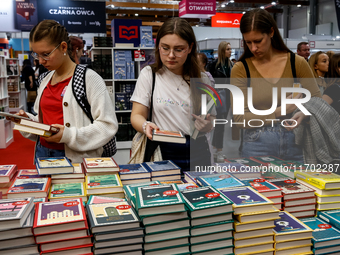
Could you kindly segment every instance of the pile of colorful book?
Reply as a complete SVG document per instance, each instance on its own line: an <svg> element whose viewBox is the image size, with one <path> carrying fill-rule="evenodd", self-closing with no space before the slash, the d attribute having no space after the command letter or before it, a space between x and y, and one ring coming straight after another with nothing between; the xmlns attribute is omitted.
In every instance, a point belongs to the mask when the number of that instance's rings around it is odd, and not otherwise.
<svg viewBox="0 0 340 255"><path fill-rule="evenodd" d="M2 199L6 199L7 197L7 192L10 186L12 185L17 173L18 169L16 165L0 165L0 191L2 195Z"/></svg>
<svg viewBox="0 0 340 255"><path fill-rule="evenodd" d="M34 224L33 227L33 232L36 242L39 246L42 254L92 254L92 242L88 227L86 215L83 203L81 199L69 199L67 200L49 202L41 202L36 204Z"/></svg>
<svg viewBox="0 0 340 255"><path fill-rule="evenodd" d="M179 167L170 160L162 160L164 161L147 162L143 162L144 165L148 170L151 174L151 181L174 181L181 180L181 171L180 167Z"/></svg>
<svg viewBox="0 0 340 255"><path fill-rule="evenodd" d="M38 255L39 253L32 231L34 215L34 205L33 198L15 198L13 199L1 199L0 202L0 254L17 255L23 255L27 254Z"/></svg>
<svg viewBox="0 0 340 255"><path fill-rule="evenodd" d="M85 183L81 182L83 183L70 183L52 184L49 192L49 196L48 197L50 201L62 200L74 198L81 198L83 202L87 202L87 195L85 187Z"/></svg>
<svg viewBox="0 0 340 255"><path fill-rule="evenodd" d="M85 181L85 175L84 168L82 163L76 163L72 164L74 170L72 173L56 174L51 174L51 180L52 184L72 183L84 183Z"/></svg>
<svg viewBox="0 0 340 255"><path fill-rule="evenodd" d="M228 189L223 189L219 191L233 202L234 218L235 218L234 227L234 254L246 254L250 253L263 254L273 252L274 250L274 240L273 229L275 226L274 221L279 218L279 210L273 206L273 202L250 187L246 186L242 187L236 187Z"/></svg>
<svg viewBox="0 0 340 255"><path fill-rule="evenodd" d="M151 174L145 166L144 167L144 163L140 164L141 163L137 164L119 165L119 173L121 181L123 185L127 185L131 184L148 182L151 181Z"/></svg>
<svg viewBox="0 0 340 255"><path fill-rule="evenodd" d="M191 229L190 238L191 254L233 254L233 220L232 215L233 209L231 201L213 187L209 186L205 187L193 188L181 191L183 197L189 212Z"/></svg>
<svg viewBox="0 0 340 255"><path fill-rule="evenodd" d="M108 197L95 196L91 196L86 206L90 225L91 232L94 237L94 254L125 254L125 252L131 252L128 254L142 255L144 236L144 232L141 226L139 217L129 202L124 199L120 199Z"/></svg>
<svg viewBox="0 0 340 255"><path fill-rule="evenodd" d="M315 194L317 199L317 210L323 210L340 209L340 175L321 169L313 171L300 171L294 172L298 182L315 190Z"/></svg>

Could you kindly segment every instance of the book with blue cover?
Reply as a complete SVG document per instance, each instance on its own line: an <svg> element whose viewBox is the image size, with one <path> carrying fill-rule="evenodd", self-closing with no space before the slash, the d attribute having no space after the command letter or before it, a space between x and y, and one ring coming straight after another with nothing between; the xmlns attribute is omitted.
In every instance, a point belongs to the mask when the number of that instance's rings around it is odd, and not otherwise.
<svg viewBox="0 0 340 255"><path fill-rule="evenodd" d="M189 171L185 171L184 174L184 180L187 182L192 182L197 183L197 177L206 175L215 174L217 173L213 172L206 171L206 172Z"/></svg>
<svg viewBox="0 0 340 255"><path fill-rule="evenodd" d="M166 175L170 175L181 174L181 169L174 163L170 160L162 160L164 161L147 162L141 163L151 172L151 176L153 177Z"/></svg>
<svg viewBox="0 0 340 255"><path fill-rule="evenodd" d="M291 240L303 239L312 238L312 234L313 230L298 219L289 213L285 211L283 211L279 213L280 219L275 220L275 228L273 229L275 236L275 241L278 242L283 242Z"/></svg>
<svg viewBox="0 0 340 255"><path fill-rule="evenodd" d="M317 216L333 226L340 230L340 210L329 210L327 211L318 211L317 215L319 215Z"/></svg>
<svg viewBox="0 0 340 255"><path fill-rule="evenodd" d="M197 177L197 183L201 185L202 186L212 186L217 189L222 189L235 187L244 186L246 185L243 183L238 179L232 175L228 173L218 173L216 174L208 175Z"/></svg>
<svg viewBox="0 0 340 255"><path fill-rule="evenodd" d="M152 26L141 26L140 29L140 33L141 47L154 47L154 42L152 36Z"/></svg>
<svg viewBox="0 0 340 255"><path fill-rule="evenodd" d="M32 196L37 197L46 197L48 196L48 192L51 184L51 179L49 178L29 178L25 179L15 179L15 180L10 188L8 189L7 194L8 198L16 198Z"/></svg>
<svg viewBox="0 0 340 255"><path fill-rule="evenodd" d="M120 170L119 171L120 178L121 180L140 179L145 178L149 178L151 177L151 173L145 168L143 164L127 164L125 165L119 165Z"/></svg>
<svg viewBox="0 0 340 255"><path fill-rule="evenodd" d="M269 211L273 210L273 202L264 196L262 195L252 188L247 186L242 187L236 187L228 189L224 189L218 190L223 194L230 200L233 202L234 214L236 215L251 212L265 211Z"/></svg>
<svg viewBox="0 0 340 255"><path fill-rule="evenodd" d="M316 217L311 217L309 218L302 218L301 220L302 222L313 230L313 238L312 240L314 248L316 249L328 247L338 245L340 244L340 231L321 219Z"/></svg>

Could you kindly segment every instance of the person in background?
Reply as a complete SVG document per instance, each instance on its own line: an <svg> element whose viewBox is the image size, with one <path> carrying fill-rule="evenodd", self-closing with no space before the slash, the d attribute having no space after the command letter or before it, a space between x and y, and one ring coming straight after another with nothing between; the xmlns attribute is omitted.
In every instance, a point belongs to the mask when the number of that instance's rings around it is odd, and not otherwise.
<svg viewBox="0 0 340 255"><path fill-rule="evenodd" d="M20 109L18 115L27 117L34 121L54 126L60 129L59 132L49 137L42 137L29 133L22 132L23 136L32 140L36 141L35 158L42 157L50 157L65 156L69 158L72 163L81 163L85 157L101 157L103 151L103 146L109 142L114 136L118 129L118 124L115 113L115 109L111 100L104 81L100 76L91 69L87 69L85 73L85 89L88 102L91 107L91 113L94 121L92 122L79 105L73 93L73 76L77 65L70 59L71 49L68 45L69 40L68 33L64 26L53 20L44 20L37 24L31 31L29 36L29 40L32 51L32 56L48 69L51 70L42 80L38 90L38 95L34 107L34 111L39 114L35 116Z"/></svg>
<svg viewBox="0 0 340 255"><path fill-rule="evenodd" d="M233 64L230 59L232 51L230 42L223 41L219 43L218 52L218 58L210 64L209 69L208 69L214 78L216 83L220 83L229 84L229 80L231 71ZM216 125L213 136L212 144L215 150L214 157L219 162L223 162L225 157L223 153L224 131L225 127L224 125ZM222 103L222 107L217 107L217 114L216 119L226 119L229 111L230 105L230 90L221 90L219 94L225 93L222 98L226 99Z"/></svg>
<svg viewBox="0 0 340 255"><path fill-rule="evenodd" d="M234 58L230 60L232 61L233 65L234 64L238 61Z"/></svg>
<svg viewBox="0 0 340 255"><path fill-rule="evenodd" d="M308 42L300 42L297 46L297 54L302 57L305 58L305 59L307 62L310 55L310 47Z"/></svg>
<svg viewBox="0 0 340 255"><path fill-rule="evenodd" d="M327 51L326 53L329 58L330 61L331 57L336 53L333 51Z"/></svg>
<svg viewBox="0 0 340 255"><path fill-rule="evenodd" d="M36 80L38 80L39 75L40 75L45 72L48 71L44 66L40 64L38 59L34 59L34 71Z"/></svg>
<svg viewBox="0 0 340 255"><path fill-rule="evenodd" d="M214 88L215 84L215 81L211 74L206 69L208 61L208 59L205 53L198 53L198 63L200 67L202 72L203 72L207 75L211 82L211 84Z"/></svg>
<svg viewBox="0 0 340 255"><path fill-rule="evenodd" d="M171 160L184 171L195 170L194 166L211 166L211 156L208 143L205 134L213 128L211 115L207 114L206 118L199 117L201 102L200 89L191 89L191 86L195 86L196 82L191 82L190 78L201 78L203 83L210 85L210 81L206 75L202 72L198 64L197 55L197 44L194 32L187 20L176 17L168 19L164 22L157 34L155 46L155 63L150 66L144 67L139 75L133 95L131 98L133 105L131 116L131 123L136 131L147 134L148 139L148 143L152 142L152 136L153 130L160 130L180 131L186 136L186 144L159 142L163 160ZM201 133L196 140L190 138L192 120L194 120L194 125ZM155 85L152 98L153 105L152 110L152 117L151 121L147 121L148 115L150 111L153 79L153 72L155 75ZM148 158L143 161L149 161Z"/></svg>
<svg viewBox="0 0 340 255"><path fill-rule="evenodd" d="M324 78L328 71L329 63L329 58L327 54L321 51L317 51L319 52L312 54L308 61L310 67L315 77L320 90L321 94L322 95L327 87L327 84Z"/></svg>
<svg viewBox="0 0 340 255"><path fill-rule="evenodd" d="M25 83L25 87L27 91L27 112L33 114L32 108L36 99L37 93L37 87L34 70L33 69L31 65L31 61L29 59L25 59L23 62L23 66L21 74L22 75L22 79Z"/></svg>
<svg viewBox="0 0 340 255"><path fill-rule="evenodd" d="M75 36L71 36L69 37L71 49L72 52L70 57L76 64L80 64L80 59L82 55L83 57L84 51L83 53L84 45L83 40L80 38Z"/></svg>
<svg viewBox="0 0 340 255"><path fill-rule="evenodd" d="M331 57L329 66L329 70L327 75L328 79L328 86L323 95L322 98L336 110L339 114L340 116L340 53L336 53Z"/></svg>
<svg viewBox="0 0 340 255"><path fill-rule="evenodd" d="M306 116L300 111L292 115L297 108L293 103L286 106L286 115L281 115L281 88L286 87L292 87L294 82L293 71L290 58L295 56L295 64L296 78L311 78L309 79L298 79L302 87L309 90L312 97L322 97L311 70L307 62L303 58L292 53L285 44L279 32L276 22L269 12L259 8L257 8L245 13L242 17L240 23L240 29L243 36L244 44L244 52L233 68L231 74L231 84L235 85L242 90L244 98L244 115L233 115L234 121L240 123L245 122L245 125L237 125L243 130L243 138L241 146L241 157L262 156L269 155L276 156L285 160L295 160L303 163L303 157L302 148L295 144L295 136L292 130L299 126ZM272 113L265 115L260 115L252 113L248 107L248 85L252 90L253 107L258 110L269 110L273 105L273 87L277 89L278 100ZM282 119L294 119L296 123L290 122L286 122L284 128L281 124L281 121L273 122L269 120ZM246 71L247 66L249 70L249 78ZM301 97L300 93L296 98ZM293 95L288 95L289 99ZM232 101L237 101L232 97ZM250 126L249 121L252 120Z"/></svg>

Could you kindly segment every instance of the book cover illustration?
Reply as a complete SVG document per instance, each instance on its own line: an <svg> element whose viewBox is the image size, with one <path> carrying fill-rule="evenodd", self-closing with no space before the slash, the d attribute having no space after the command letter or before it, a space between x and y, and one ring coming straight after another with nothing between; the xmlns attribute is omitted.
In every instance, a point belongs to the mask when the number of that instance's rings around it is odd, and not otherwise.
<svg viewBox="0 0 340 255"><path fill-rule="evenodd" d="M311 229L300 221L290 214L284 211L283 211L279 213L280 220L279 218L274 221L275 225L275 226L273 230L275 234L287 234L291 233L296 232L310 231Z"/></svg>
<svg viewBox="0 0 340 255"><path fill-rule="evenodd" d="M146 162L144 163L153 171L158 171L171 170L180 169L179 167L170 160L164 160L164 161Z"/></svg>
<svg viewBox="0 0 340 255"><path fill-rule="evenodd" d="M181 192L184 199L190 207L191 209L195 210L226 205L231 204L231 201L230 201L223 195L217 190L212 187L198 187L200 188L195 188L187 190L185 190Z"/></svg>
<svg viewBox="0 0 340 255"><path fill-rule="evenodd" d="M340 239L340 230L336 229L326 222L316 217L311 217L309 218L302 218L301 221L313 230L313 241L316 242L327 241L336 239Z"/></svg>
<svg viewBox="0 0 340 255"><path fill-rule="evenodd" d="M93 204L89 205L90 213L91 211L93 221L95 226L100 226L112 224L116 224L132 222L138 222L139 220L138 216L136 215L131 206L128 202L124 201L122 202L114 202L99 204Z"/></svg>
<svg viewBox="0 0 340 255"><path fill-rule="evenodd" d="M338 229L340 230L340 210L328 210L326 211L319 211L318 213L318 217L319 217L325 221L332 224L334 226Z"/></svg>
<svg viewBox="0 0 340 255"><path fill-rule="evenodd" d="M196 182L196 181L199 176L203 176L211 174L217 174L214 172L201 172L191 171L187 171L183 173L185 174L184 175L186 180L190 179L192 181Z"/></svg>
<svg viewBox="0 0 340 255"><path fill-rule="evenodd" d="M126 165L119 165L120 171L119 169L119 174L122 175L130 174L141 173L148 173L149 171L141 164L128 164Z"/></svg>
<svg viewBox="0 0 340 255"><path fill-rule="evenodd" d="M83 213L83 208L82 210L83 205L80 199L68 199L70 200L65 200L52 202L40 203L37 204L37 217L36 226L39 227L43 226L48 225L63 223L74 221L78 221L85 220L86 218Z"/></svg>
<svg viewBox="0 0 340 255"><path fill-rule="evenodd" d="M153 134L156 135L170 136L179 137L183 137L183 135L180 131L176 131L162 130L153 130Z"/></svg>
<svg viewBox="0 0 340 255"><path fill-rule="evenodd" d="M256 161L251 158L230 158L232 159L227 159L224 161L232 163L237 163L248 166L257 168L258 169L262 169L260 168L264 165Z"/></svg>
<svg viewBox="0 0 340 255"><path fill-rule="evenodd" d="M21 179L30 178L40 178L45 176L43 175L39 175L38 171L35 169L26 169L22 170L19 170L17 177L17 178Z"/></svg>
<svg viewBox="0 0 340 255"><path fill-rule="evenodd" d="M85 194L84 187L84 183L66 183L62 184L52 184L50 192L50 198L66 197L70 196L74 197L75 196L84 196Z"/></svg>
<svg viewBox="0 0 340 255"><path fill-rule="evenodd" d="M158 181L151 181L149 182L139 183L127 185L124 185L124 189L125 191L126 189L128 197L135 196L135 194L139 186L140 187L151 186L160 185L160 182Z"/></svg>
<svg viewBox="0 0 340 255"><path fill-rule="evenodd" d="M250 186L255 189L259 192L264 192L277 190L281 190L279 187L263 179L256 179L252 178L250 179L244 179L240 180L247 186Z"/></svg>
<svg viewBox="0 0 340 255"><path fill-rule="evenodd" d="M86 166L86 168L114 168L118 167L114 160L112 158L108 157L102 157L98 158L84 158L84 162Z"/></svg>
<svg viewBox="0 0 340 255"><path fill-rule="evenodd" d="M123 202L127 200L125 199L123 199L111 197L99 196L95 195L91 195L87 204L98 204L114 202Z"/></svg>
<svg viewBox="0 0 340 255"><path fill-rule="evenodd" d="M191 182L192 183L183 183L177 184L178 189L181 191L183 191L194 188L198 188L198 187L195 183Z"/></svg>
<svg viewBox="0 0 340 255"><path fill-rule="evenodd" d="M245 165L238 163L225 162L223 163L215 163L216 167L216 171L214 172L226 172L226 171L231 173L236 172L236 173L241 171L241 169L243 169Z"/></svg>
<svg viewBox="0 0 340 255"><path fill-rule="evenodd" d="M246 186L244 187L238 187L231 189L224 189L219 191L227 197L227 198L233 202L235 206L255 205L260 204L272 204L272 202L251 188Z"/></svg>
<svg viewBox="0 0 340 255"><path fill-rule="evenodd" d="M27 179L16 179L8 191L8 193L29 192L42 192L46 190L47 190L47 186L50 182L49 178L29 178Z"/></svg>
<svg viewBox="0 0 340 255"><path fill-rule="evenodd" d="M165 205L184 203L180 193L177 188L175 184L171 184L169 185L159 185L148 187L139 187L138 189L141 207L149 207Z"/></svg>
<svg viewBox="0 0 340 255"><path fill-rule="evenodd" d="M206 175L198 177L197 180L200 183L205 186L209 186L210 185L217 189L228 188L239 186L244 186L246 185L230 174L213 174L209 175Z"/></svg>
<svg viewBox="0 0 340 255"><path fill-rule="evenodd" d="M0 177L3 176L8 176L10 173L16 166L17 165L0 165Z"/></svg>
<svg viewBox="0 0 340 255"><path fill-rule="evenodd" d="M293 180L276 180L272 181L272 183L282 189L282 192L285 194L301 193L305 192L309 192L314 191L314 190L308 187L298 183Z"/></svg>
<svg viewBox="0 0 340 255"><path fill-rule="evenodd" d="M37 158L37 164L39 168L43 168L68 167L73 167L69 160L65 157L40 157L42 158Z"/></svg>
<svg viewBox="0 0 340 255"><path fill-rule="evenodd" d="M87 189L103 188L114 187L121 187L122 185L122 184L117 174L112 174L110 175L106 175L90 176L86 176Z"/></svg>
<svg viewBox="0 0 340 255"><path fill-rule="evenodd" d="M5 220L7 220L20 219L20 218L29 204L33 198L18 198L14 199L4 199L0 200L0 221Z"/></svg>

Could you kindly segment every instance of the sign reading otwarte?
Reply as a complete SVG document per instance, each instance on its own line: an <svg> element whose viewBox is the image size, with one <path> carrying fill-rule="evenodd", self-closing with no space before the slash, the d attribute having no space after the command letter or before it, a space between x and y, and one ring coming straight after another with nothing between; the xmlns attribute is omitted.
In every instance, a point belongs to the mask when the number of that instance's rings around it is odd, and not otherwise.
<svg viewBox="0 0 340 255"><path fill-rule="evenodd" d="M243 15L244 14L234 13L216 13L216 15L211 17L211 26L214 27L226 27L239 28L240 26L240 21Z"/></svg>
<svg viewBox="0 0 340 255"><path fill-rule="evenodd" d="M41 21L47 19L55 20L62 25L66 27L67 31L73 33L106 33L105 2L101 2L97 1L96 2L86 1L53 0L35 0L38 4L38 20ZM31 0L24 0L27 1L33 1Z"/></svg>
<svg viewBox="0 0 340 255"><path fill-rule="evenodd" d="M182 0L179 4L179 17L186 18L208 18L216 14L216 1L214 0Z"/></svg>

